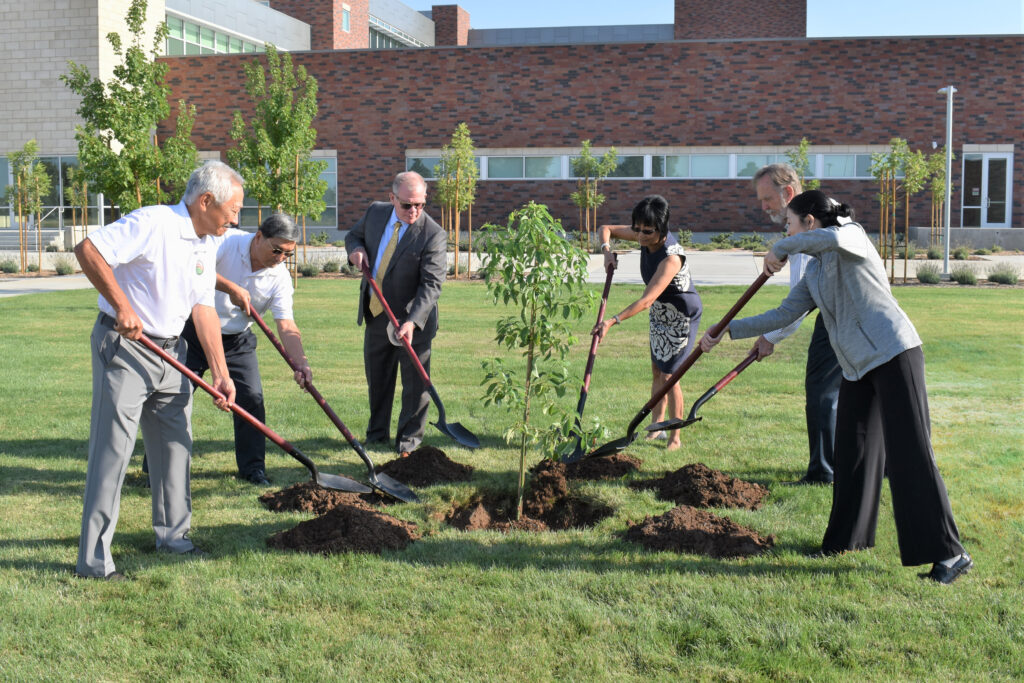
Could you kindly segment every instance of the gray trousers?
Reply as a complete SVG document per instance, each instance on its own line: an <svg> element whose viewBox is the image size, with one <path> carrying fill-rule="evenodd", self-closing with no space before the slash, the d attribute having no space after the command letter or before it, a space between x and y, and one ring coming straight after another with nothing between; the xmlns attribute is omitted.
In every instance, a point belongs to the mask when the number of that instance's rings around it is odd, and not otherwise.
<svg viewBox="0 0 1024 683"><path fill-rule="evenodd" d="M152 502L152 522L156 537L156 547L179 553L191 550L193 545L186 536L191 521L190 466L192 447L191 421L192 387L185 377L139 343L128 340L113 330L110 317L101 314L92 331L92 391L91 428L80 540L76 571L81 575L101 577L116 571L110 548L118 518L121 489L140 425L149 461ZM184 362L187 344L180 340L153 340L165 347L170 355Z"/></svg>

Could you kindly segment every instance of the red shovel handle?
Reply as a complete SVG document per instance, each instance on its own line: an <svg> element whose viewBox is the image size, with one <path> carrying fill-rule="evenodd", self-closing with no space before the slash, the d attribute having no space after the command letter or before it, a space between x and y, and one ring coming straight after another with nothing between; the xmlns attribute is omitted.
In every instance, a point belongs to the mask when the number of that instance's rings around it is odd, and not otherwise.
<svg viewBox="0 0 1024 683"><path fill-rule="evenodd" d="M757 359L757 351L755 350L750 352L746 358L718 382L714 387L715 392L719 391L732 381L739 374Z"/></svg>
<svg viewBox="0 0 1024 683"><path fill-rule="evenodd" d="M397 319L385 298L378 284L372 276L369 265L364 257L361 263L361 269L364 276L370 284L394 328L397 336L400 325ZM418 371L428 388L432 384L429 376L408 340L403 335L400 338L408 354L413 361Z"/></svg>

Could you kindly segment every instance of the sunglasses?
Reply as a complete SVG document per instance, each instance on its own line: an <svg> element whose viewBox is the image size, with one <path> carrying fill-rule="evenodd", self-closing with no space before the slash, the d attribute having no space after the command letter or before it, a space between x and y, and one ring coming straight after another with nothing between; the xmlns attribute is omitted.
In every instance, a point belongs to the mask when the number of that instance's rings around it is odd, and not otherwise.
<svg viewBox="0 0 1024 683"><path fill-rule="evenodd" d="M407 211L414 208L421 210L425 207L425 202L417 203L411 203L399 201L399 205L403 210Z"/></svg>
<svg viewBox="0 0 1024 683"><path fill-rule="evenodd" d="M645 235L652 235L657 231L654 229L641 229L636 226L631 226L631 230L636 233L641 233Z"/></svg>
<svg viewBox="0 0 1024 683"><path fill-rule="evenodd" d="M274 246L271 250L274 255L284 255L289 258L294 252L294 250L285 250Z"/></svg>

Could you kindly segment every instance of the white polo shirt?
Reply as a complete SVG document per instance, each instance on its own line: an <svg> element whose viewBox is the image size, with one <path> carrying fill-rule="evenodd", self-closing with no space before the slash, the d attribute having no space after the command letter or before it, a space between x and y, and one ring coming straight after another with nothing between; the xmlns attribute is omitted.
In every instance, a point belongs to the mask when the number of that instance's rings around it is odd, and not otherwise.
<svg viewBox="0 0 1024 683"><path fill-rule="evenodd" d="M275 320L293 319L293 287L291 277L284 262L253 272L250 254L250 246L256 234L236 229L229 229L225 235L217 238L216 272L220 275L249 291L251 307L261 316L270 308ZM247 329L252 323L252 319L230 301L230 297L226 293L217 291L215 296L217 312L220 318L222 334L237 334Z"/></svg>
<svg viewBox="0 0 1024 683"><path fill-rule="evenodd" d="M145 334L156 337L173 337L179 335L194 306L198 304L213 306L216 280L214 247L210 239L197 235L184 202L173 206L153 206L141 208L89 234L88 238L111 268L118 284L142 322ZM98 301L100 310L114 318L117 314L108 301L100 294Z"/></svg>

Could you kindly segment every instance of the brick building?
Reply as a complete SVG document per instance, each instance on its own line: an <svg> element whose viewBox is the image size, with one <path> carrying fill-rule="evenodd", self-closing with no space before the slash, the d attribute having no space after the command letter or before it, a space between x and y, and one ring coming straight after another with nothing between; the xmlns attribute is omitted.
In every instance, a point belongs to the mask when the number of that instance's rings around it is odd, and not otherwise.
<svg viewBox="0 0 1024 683"><path fill-rule="evenodd" d="M318 156L331 160L328 208L319 224L346 230L370 200L385 197L390 177L401 168L414 168L428 175L458 122L469 123L482 170L473 222L502 221L511 210L531 199L545 204L570 227L577 223L570 159L588 138L599 153L614 145L620 166L600 187L607 200L598 213L602 222L624 222L638 197L657 191L672 203L674 227L709 232L770 230L752 197L748 178L761 164L780 159L805 136L811 143L812 171L828 192L854 206L869 229L877 225L876 186L868 171L871 153L886 150L891 137L901 137L928 154L945 143L945 99L936 89L955 84L952 225L1024 228L1024 35L866 38L806 38L806 0L758 4L758 22L750 21L752 0L675 0L675 25L474 30L464 9L448 4L418 13L396 0L272 0L264 10L310 27L306 44L281 45L319 81ZM199 108L193 136L201 151L221 154L233 144L228 135L232 112L247 109L243 66L253 60L252 54L190 54L165 57L173 101L183 97ZM930 199L925 191L911 200L911 224L929 225ZM186 0L167 0L167 17L177 10ZM974 231L987 246L999 233Z"/></svg>

